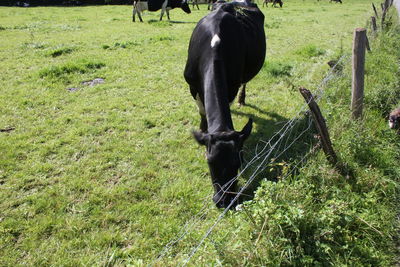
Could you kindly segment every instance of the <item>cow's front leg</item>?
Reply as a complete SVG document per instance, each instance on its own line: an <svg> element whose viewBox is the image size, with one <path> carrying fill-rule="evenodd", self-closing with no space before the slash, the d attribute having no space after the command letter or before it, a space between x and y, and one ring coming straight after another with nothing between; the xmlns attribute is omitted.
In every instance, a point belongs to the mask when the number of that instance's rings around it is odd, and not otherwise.
<svg viewBox="0 0 400 267"><path fill-rule="evenodd" d="M132 21L135 22L135 15L137 11L136 10L136 1L133 5L132 17Z"/></svg>
<svg viewBox="0 0 400 267"><path fill-rule="evenodd" d="M169 11L170 10L166 9L166 12L168 20L170 20Z"/></svg>
<svg viewBox="0 0 400 267"><path fill-rule="evenodd" d="M200 127L201 131L203 132L207 132L208 130L208 125L207 120L205 115L200 113L201 118Z"/></svg>
<svg viewBox="0 0 400 267"><path fill-rule="evenodd" d="M243 86L241 90L238 98L238 102L240 106L245 105L245 100L246 94L245 90L246 86L246 82L244 85L243 83Z"/></svg>

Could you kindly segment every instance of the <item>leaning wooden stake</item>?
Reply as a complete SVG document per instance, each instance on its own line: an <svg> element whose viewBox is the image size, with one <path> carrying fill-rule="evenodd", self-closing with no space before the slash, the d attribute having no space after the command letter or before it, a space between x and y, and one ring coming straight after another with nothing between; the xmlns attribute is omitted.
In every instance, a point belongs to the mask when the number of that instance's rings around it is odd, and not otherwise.
<svg viewBox="0 0 400 267"><path fill-rule="evenodd" d="M356 28L354 32L353 48L352 65L352 92L351 105L352 115L353 119L357 119L361 117L363 108L364 88L364 74L365 60L366 38L366 28Z"/></svg>
<svg viewBox="0 0 400 267"><path fill-rule="evenodd" d="M372 5L376 18L379 18L377 10L374 4L372 2Z"/></svg>
<svg viewBox="0 0 400 267"><path fill-rule="evenodd" d="M321 140L322 147L327 159L331 164L336 165L337 163L337 157L333 149L329 134L326 125L325 120L322 115L319 107L310 91L305 88L300 88L299 90L302 95L307 103L309 107L316 125L318 131L320 136Z"/></svg>
<svg viewBox="0 0 400 267"><path fill-rule="evenodd" d="M377 28L376 19L373 15L371 18L372 27L373 31L373 33L376 33L377 32Z"/></svg>

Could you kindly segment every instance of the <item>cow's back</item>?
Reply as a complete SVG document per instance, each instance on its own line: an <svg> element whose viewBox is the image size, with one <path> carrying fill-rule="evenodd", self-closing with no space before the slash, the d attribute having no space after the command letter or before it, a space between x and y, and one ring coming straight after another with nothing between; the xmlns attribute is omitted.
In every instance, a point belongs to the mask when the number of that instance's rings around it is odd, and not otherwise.
<svg viewBox="0 0 400 267"><path fill-rule="evenodd" d="M147 1L148 3L148 10L151 11L157 11L161 9L163 4L166 1L164 0L149 0Z"/></svg>
<svg viewBox="0 0 400 267"><path fill-rule="evenodd" d="M185 71L185 79L191 86L191 92L194 98L202 89L202 82L206 73L208 65L216 61L222 61L229 89L228 95L230 103L234 99L241 84L245 83L252 79L262 67L265 56L265 49L264 16L260 10L255 5L249 6L245 6L234 2L221 4L212 12L201 20L194 29L189 46L189 55Z"/></svg>

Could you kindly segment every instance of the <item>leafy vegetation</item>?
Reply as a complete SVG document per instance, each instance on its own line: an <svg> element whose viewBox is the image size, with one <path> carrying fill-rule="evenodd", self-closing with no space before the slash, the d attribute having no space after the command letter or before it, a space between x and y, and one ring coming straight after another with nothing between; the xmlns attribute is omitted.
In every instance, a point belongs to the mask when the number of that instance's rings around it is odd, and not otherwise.
<svg viewBox="0 0 400 267"><path fill-rule="evenodd" d="M188 15L176 9L170 13L173 21L158 22L159 13L144 13L144 23L131 23L131 6L0 8L0 56L2 60L0 106L0 129L14 129L0 134L0 265L69 266L95 265L172 266L183 263L221 213L211 202L212 188L203 151L189 133L199 125L199 115L182 76L190 35L198 20L207 13L205 5ZM355 265L392 266L395 249L398 182L399 137L387 128L385 114L397 104L398 89L399 31L393 22L393 29L371 42L372 52L367 55L365 119L356 123L348 119L350 78L349 61L343 62L343 68L325 89L321 105L343 168L335 169L327 164L321 151L314 150L313 130L281 158L264 167L252 188L259 184L254 200L244 204L241 211L228 212L190 261L189 265L241 266L246 265ZM371 13L370 1L358 0L338 5L324 1L307 2L295 0L285 3L284 8L264 8L268 48L265 67L248 86L247 107L232 105L233 121L239 130L251 116L255 123L252 135L246 144L245 159L250 160L261 143L273 137L275 132L298 112L304 101L293 89L303 85L314 92L329 69L327 62L350 51L353 29L364 25ZM82 82L92 80L101 76L105 82L94 86L82 86ZM295 137L307 124L308 118L298 120L298 126L291 135ZM169 242L181 238L167 250L163 250ZM67 49L58 56L51 55L61 48ZM308 152L312 155L305 162L300 159Z"/></svg>
<svg viewBox="0 0 400 267"><path fill-rule="evenodd" d="M47 68L45 68L39 71L39 77L42 78L46 77L53 78L57 78L63 75L67 74L76 73L80 73L82 74L87 72L91 70L99 69L105 66L105 64L100 62L94 62L83 61L79 62L69 62L60 66L54 66Z"/></svg>
<svg viewBox="0 0 400 267"><path fill-rule="evenodd" d="M312 45L308 45L296 51L296 53L302 56L310 58L320 56L324 54L325 54L325 52L324 50L317 47L313 44Z"/></svg>
<svg viewBox="0 0 400 267"><path fill-rule="evenodd" d="M289 64L285 63L271 61L267 61L266 63L265 61L263 68L270 74L275 77L284 76L291 76L291 73L290 73L293 67Z"/></svg>

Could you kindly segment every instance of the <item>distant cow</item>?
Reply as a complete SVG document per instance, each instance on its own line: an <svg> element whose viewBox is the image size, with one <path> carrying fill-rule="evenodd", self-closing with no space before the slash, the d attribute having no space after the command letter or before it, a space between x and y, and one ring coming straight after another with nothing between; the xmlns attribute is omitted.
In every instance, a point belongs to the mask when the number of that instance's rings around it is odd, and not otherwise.
<svg viewBox="0 0 400 267"><path fill-rule="evenodd" d="M191 11L187 0L147 0L149 1L143 0L135 0L133 4L133 12L132 21L135 22L135 16L137 12L139 18L142 23L143 21L140 13L146 10L153 11L157 11L161 9L161 13L160 20L161 21L164 14L164 12L166 12L168 20L170 20L169 14L169 10L176 8L180 8L185 12L189 14Z"/></svg>
<svg viewBox="0 0 400 267"><path fill-rule="evenodd" d="M278 3L281 8L283 5L283 4L282 0L264 0L263 2L263 6L262 4L263 8L265 4L266 7L268 7L268 3L271 3L272 1L272 6L275 7L276 7L276 3L277 5Z"/></svg>
<svg viewBox="0 0 400 267"><path fill-rule="evenodd" d="M200 127L201 131L195 131L193 134L198 143L207 147L206 154L215 193L213 199L218 207L233 207L237 203L231 203L235 196L236 184L236 176L242 161L242 150L244 142L250 135L252 128L252 119L248 120L242 131L235 131L231 117L230 106L237 94L241 85L251 80L259 71L263 65L266 51L266 45L264 29L264 16L257 6L248 0L241 2L222 3L216 6L216 9L200 20L194 30L189 43L188 57L184 73L185 78L190 87L191 94L198 104L201 120Z"/></svg>
<svg viewBox="0 0 400 267"><path fill-rule="evenodd" d="M330 0L331 3L332 1L337 3L341 3L342 5L342 1L340 0Z"/></svg>

